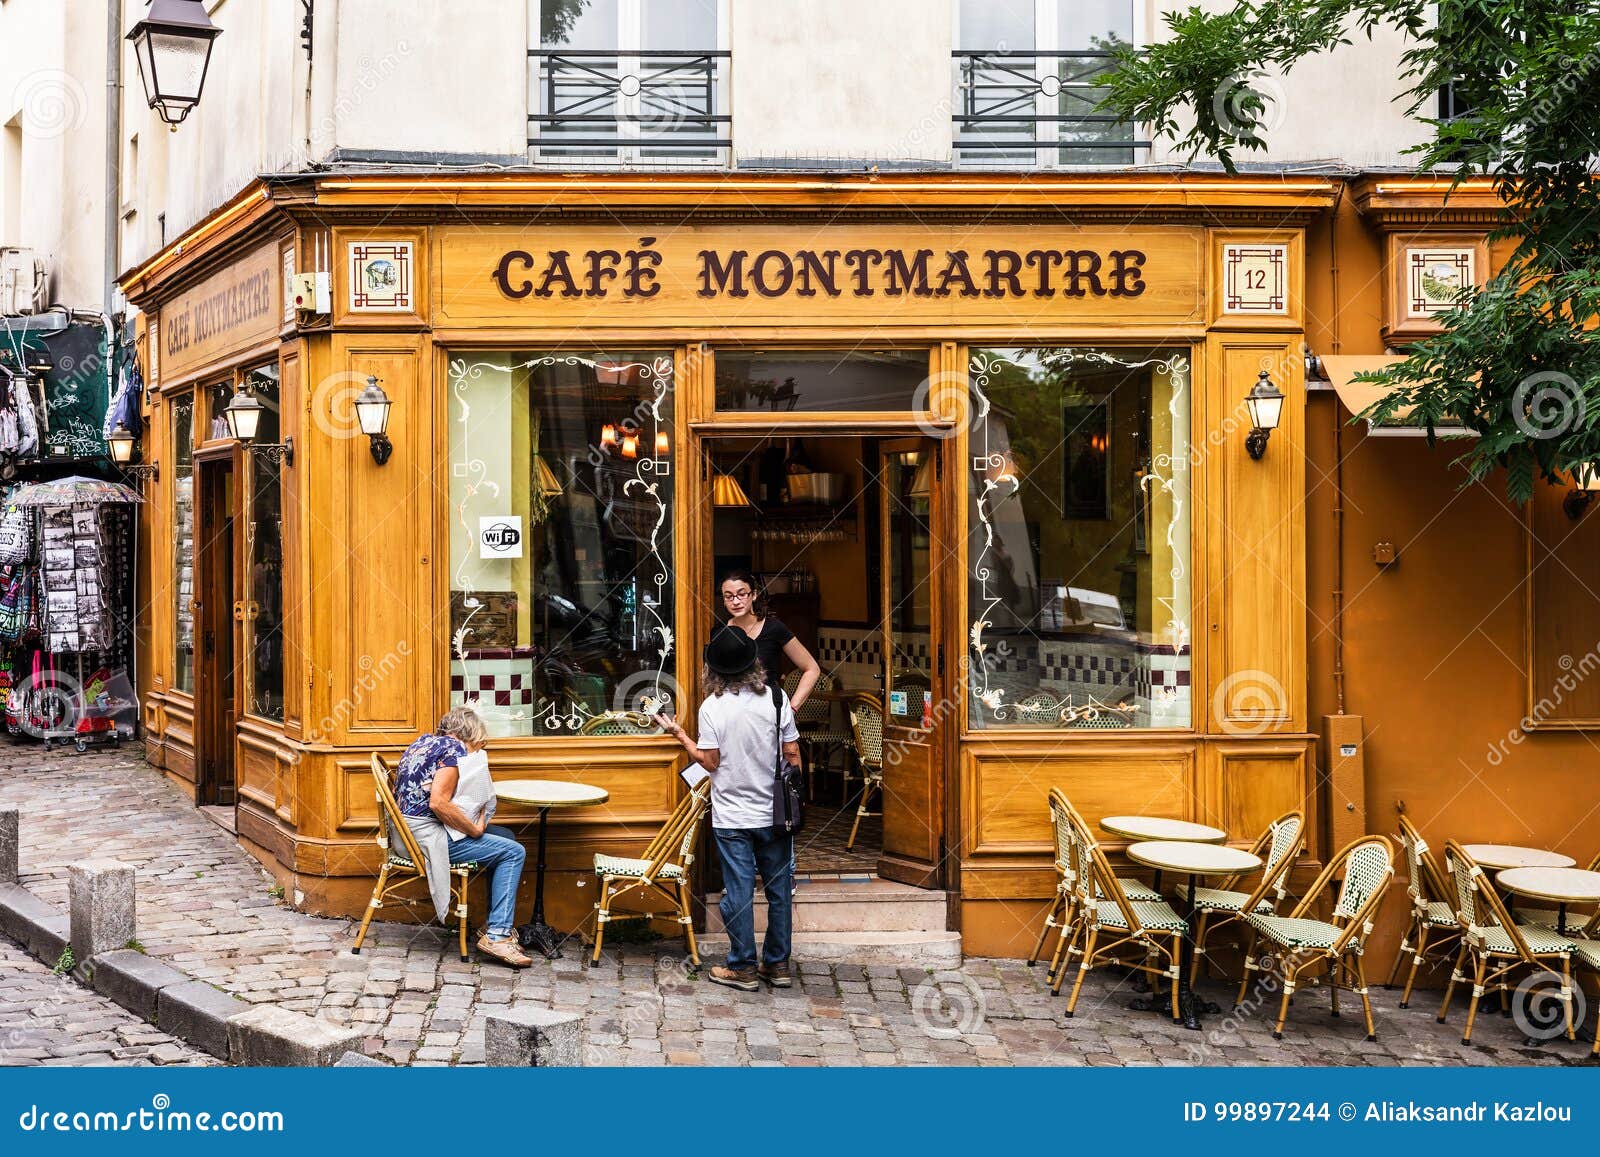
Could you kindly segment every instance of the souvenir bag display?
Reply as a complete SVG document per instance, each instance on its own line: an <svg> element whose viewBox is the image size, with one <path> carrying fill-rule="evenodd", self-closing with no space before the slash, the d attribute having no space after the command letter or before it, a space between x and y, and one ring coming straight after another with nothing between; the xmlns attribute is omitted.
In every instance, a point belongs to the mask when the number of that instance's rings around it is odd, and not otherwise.
<svg viewBox="0 0 1600 1157"><path fill-rule="evenodd" d="M33 520L31 511L22 507L8 506L0 520L0 565L7 565L25 563L31 558L33 551Z"/></svg>

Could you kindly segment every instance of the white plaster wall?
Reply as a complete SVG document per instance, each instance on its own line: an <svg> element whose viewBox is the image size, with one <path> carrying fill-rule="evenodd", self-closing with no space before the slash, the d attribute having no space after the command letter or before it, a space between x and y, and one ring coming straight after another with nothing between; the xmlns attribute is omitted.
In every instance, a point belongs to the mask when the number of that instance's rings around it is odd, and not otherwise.
<svg viewBox="0 0 1600 1157"><path fill-rule="evenodd" d="M452 0L448 3L395 3L391 0L338 0L337 46L316 61L319 69L327 59L333 64L332 108L316 107L320 122L334 124L331 143L344 150L410 151L504 158L526 154L526 87L528 38L526 0Z"/></svg>
<svg viewBox="0 0 1600 1157"><path fill-rule="evenodd" d="M84 309L100 309L103 299L103 241L106 8L100 3L63 3L59 0L7 0L0 8L0 124L20 127L20 154L0 161L7 169L0 177L0 228L13 235L0 236L0 244L31 247L47 260L50 269L49 300Z"/></svg>
<svg viewBox="0 0 1600 1157"><path fill-rule="evenodd" d="M1408 165L1413 163L1403 151L1424 136L1427 128L1408 115L1406 101L1399 99L1407 86L1399 80L1401 56L1410 45L1400 33L1381 29L1369 40L1358 32L1349 45L1301 62L1287 76L1269 75L1253 83L1273 100L1266 122L1266 150L1237 153L1237 160L1281 163L1316 160L1340 162L1358 167ZM1181 6L1150 0L1145 24L1147 41L1168 40L1168 31L1156 12L1178 10ZM1183 160L1160 142L1151 151L1151 162L1165 163ZM1198 6L1210 12L1231 10L1233 0L1199 0ZM1422 110L1432 116L1432 107Z"/></svg>
<svg viewBox="0 0 1600 1157"><path fill-rule="evenodd" d="M733 139L737 161L786 157L948 161L951 153L952 49L952 7L944 0L733 0L731 17Z"/></svg>

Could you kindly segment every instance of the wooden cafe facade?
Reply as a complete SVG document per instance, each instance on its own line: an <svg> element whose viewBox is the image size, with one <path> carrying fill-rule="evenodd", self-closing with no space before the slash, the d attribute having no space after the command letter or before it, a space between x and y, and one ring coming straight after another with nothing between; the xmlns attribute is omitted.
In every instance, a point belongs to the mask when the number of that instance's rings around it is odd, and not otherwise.
<svg viewBox="0 0 1600 1157"><path fill-rule="evenodd" d="M1350 426L1349 355L1379 355L1427 328L1428 302L1408 298L1407 260L1474 281L1487 273L1487 195L1404 179L1196 174L846 176L364 173L265 178L121 281L140 318L146 409L140 688L148 758L205 805L230 808L238 837L308 912L360 912L378 864L368 754L396 754L452 704L473 703L488 722L496 777L576 779L606 788L606 805L552 819L550 922L574 928L589 911L592 854L641 847L681 792L679 749L659 734L608 734L614 712L697 704L697 657L717 614L716 575L731 564L752 567L843 696L868 691L887 708L879 875L947 895L947 923L971 954L1024 955L1053 880L1045 793L1059 784L1091 818L1128 811L1212 822L1246 845L1278 813L1303 806L1312 817L1306 874L1353 833L1392 828L1395 775L1409 809L1454 807L1454 788L1412 773L1420 754L1397 726L1382 769L1367 756L1371 705L1345 683L1360 630L1374 653L1462 635L1459 623L1352 619L1426 593L1392 591L1349 535L1352 525L1406 509L1420 486L1448 495L1448 455ZM234 440L222 412L240 391L262 404L255 443ZM353 402L374 384L390 403L383 437L362 433ZM1283 397L1275 428L1263 435L1246 397L1258 384ZM1564 765L1563 747L1511 751L1524 776ZM1549 662L1521 615L1505 645ZM1361 510L1329 486L1341 468L1369 492ZM1583 840L1551 814L1547 842ZM1449 551L1412 569L1453 568ZM1529 553L1519 522L1508 553Z"/></svg>

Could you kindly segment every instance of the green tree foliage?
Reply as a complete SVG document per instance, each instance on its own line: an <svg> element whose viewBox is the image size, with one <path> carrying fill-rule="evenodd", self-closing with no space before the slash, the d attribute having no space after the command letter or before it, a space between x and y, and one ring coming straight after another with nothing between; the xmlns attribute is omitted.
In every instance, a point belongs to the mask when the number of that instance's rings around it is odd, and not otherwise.
<svg viewBox="0 0 1600 1157"><path fill-rule="evenodd" d="M1208 153L1233 172L1236 154L1265 148L1264 128L1273 114L1266 77L1381 29L1397 29L1408 39L1400 76L1408 109L1432 130L1412 151L1420 171L1453 178L1490 177L1507 209L1492 237L1516 242L1509 263L1479 293L1466 292L1442 320L1446 332L1413 345L1407 360L1368 378L1395 388L1362 417L1385 420L1407 405L1427 427L1462 423L1479 435L1459 460L1474 481L1504 466L1510 497L1525 503L1539 479L1564 485L1571 469L1600 461L1600 193L1594 170L1600 143L1600 3L1595 0L1393 0L1242 0L1226 11L1207 13L1195 7L1166 16L1170 39L1139 52L1122 50L1116 71L1107 78L1107 111L1147 124L1191 157ZM1450 83L1463 110L1449 121L1433 116L1437 92Z"/></svg>

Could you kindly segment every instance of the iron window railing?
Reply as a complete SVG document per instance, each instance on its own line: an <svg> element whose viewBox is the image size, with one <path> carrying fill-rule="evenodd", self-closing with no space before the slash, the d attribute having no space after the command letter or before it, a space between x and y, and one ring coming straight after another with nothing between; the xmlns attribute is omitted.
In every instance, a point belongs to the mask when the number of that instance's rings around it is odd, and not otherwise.
<svg viewBox="0 0 1600 1157"><path fill-rule="evenodd" d="M530 159L602 164L660 161L722 163L731 144L724 92L729 51L540 49L529 50L532 108L528 117Z"/></svg>
<svg viewBox="0 0 1600 1157"><path fill-rule="evenodd" d="M968 164L1016 164L1042 166L1132 164L1151 143L1138 137L1136 126L1099 110L1104 77L1114 68L1115 54L1109 51L958 50L953 53L957 74L954 143L958 162Z"/></svg>

